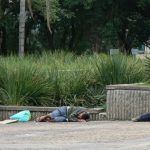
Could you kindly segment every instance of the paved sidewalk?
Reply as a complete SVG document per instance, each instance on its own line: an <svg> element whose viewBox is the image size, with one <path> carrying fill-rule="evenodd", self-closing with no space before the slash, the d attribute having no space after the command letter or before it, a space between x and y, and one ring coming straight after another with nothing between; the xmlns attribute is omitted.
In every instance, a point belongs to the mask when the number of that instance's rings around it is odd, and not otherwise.
<svg viewBox="0 0 150 150"><path fill-rule="evenodd" d="M91 121L93 122L81 123L38 123L34 122L20 123L15 123L7 125L0 125L0 150L11 150L9 149L18 150L33 150L37 149L44 150L150 150L150 122L143 122L119 121Z"/></svg>

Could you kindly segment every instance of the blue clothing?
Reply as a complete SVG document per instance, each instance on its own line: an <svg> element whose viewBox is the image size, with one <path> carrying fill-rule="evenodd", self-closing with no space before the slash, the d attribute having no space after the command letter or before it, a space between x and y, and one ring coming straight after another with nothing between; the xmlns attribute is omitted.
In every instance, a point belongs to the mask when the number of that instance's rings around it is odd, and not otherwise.
<svg viewBox="0 0 150 150"><path fill-rule="evenodd" d="M63 107L58 107L57 109L50 113L51 118L56 122L67 122L65 121L73 122L77 122L78 120L78 115L86 110L84 109L86 108L78 107L62 106Z"/></svg>
<svg viewBox="0 0 150 150"><path fill-rule="evenodd" d="M67 120L67 106L62 106L64 107L59 107L59 108L50 113L51 118L56 122L66 122Z"/></svg>
<svg viewBox="0 0 150 150"><path fill-rule="evenodd" d="M147 113L143 114L139 117L137 121L150 121L150 113Z"/></svg>

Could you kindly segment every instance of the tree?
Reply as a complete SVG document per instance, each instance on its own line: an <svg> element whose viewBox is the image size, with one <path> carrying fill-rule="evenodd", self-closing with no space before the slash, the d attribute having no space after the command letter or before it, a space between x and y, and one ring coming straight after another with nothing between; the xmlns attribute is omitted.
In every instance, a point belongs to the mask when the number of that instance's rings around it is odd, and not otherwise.
<svg viewBox="0 0 150 150"><path fill-rule="evenodd" d="M46 0L44 1L33 1L33 2L38 5L35 6L39 6L40 4L40 7L38 7L46 18L47 22L47 26L50 32L51 35L52 33L52 29L51 31L50 23L57 18L57 14L56 16L57 10L56 8L58 4L57 2L59 1L55 0ZM26 15L25 8L26 0L20 0L20 8L19 25L19 56L22 57L24 56L24 49L25 33L25 27ZM31 1L29 0L28 0L28 4L30 12L31 12L31 16L33 17L33 14L31 8Z"/></svg>
<svg viewBox="0 0 150 150"><path fill-rule="evenodd" d="M19 55L20 57L24 57L24 48L25 34L25 22L26 18L25 5L25 0L20 0L20 8L19 23Z"/></svg>
<svg viewBox="0 0 150 150"><path fill-rule="evenodd" d="M142 44L150 44L147 42L150 34L150 26L149 22L150 18L149 12L150 6L150 0L83 0L39 0L27 0L28 4L25 10L26 17L25 24L25 52L33 53L37 51L41 51L44 49L48 50L61 49L65 49L73 51L77 53L82 53L86 51L107 52L111 48L118 48L124 53L130 54L132 47L136 47ZM23 36L18 37L17 31L19 27L19 21L18 17L19 11L19 1L21 4L21 1L13 0L10 5L7 0L4 1L0 0L1 4L0 5L0 23L6 29L7 37L6 44L9 51L14 52L18 44L17 40L23 38ZM23 23L20 19L20 24ZM23 20L23 17L19 18ZM22 30L20 26L20 31Z"/></svg>
<svg viewBox="0 0 150 150"><path fill-rule="evenodd" d="M35 20L35 22L33 21L34 24L36 21L37 20L33 17L36 16L36 12L41 12L40 13L40 15L42 15L47 21L47 27L49 31L49 34L52 34L51 28L50 24L54 22L57 18L58 4L58 0L50 0L36 1L32 0L32 2L31 4L31 0L20 0L20 6L21 7L18 7L19 5L17 5L18 3L18 1L13 0L15 1L8 1L11 3L9 3L7 11L8 11L8 14L12 14L13 15L18 8L20 8L19 20L18 18L19 26L19 56L22 57L23 57L25 52L24 48L26 43L26 38L25 36L27 32L26 33L25 26L26 22L30 17L31 19L30 15L31 17L32 15L32 19ZM4 5L6 10L6 2L5 2L2 4ZM26 2L28 5L27 9L26 7ZM31 28L30 29L26 31L30 32ZM34 10L35 14L33 14L32 10L33 12ZM16 6L16 8L13 7ZM28 13L29 11L30 13L30 14ZM29 27L28 24L27 27Z"/></svg>

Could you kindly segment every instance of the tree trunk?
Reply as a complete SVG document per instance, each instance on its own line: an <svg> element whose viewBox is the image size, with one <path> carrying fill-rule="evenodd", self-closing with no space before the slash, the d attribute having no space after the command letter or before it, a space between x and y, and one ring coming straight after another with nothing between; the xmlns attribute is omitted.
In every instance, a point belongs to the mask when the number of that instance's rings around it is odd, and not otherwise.
<svg viewBox="0 0 150 150"><path fill-rule="evenodd" d="M25 34L25 20L26 16L25 11L25 0L20 0L20 9L19 24L19 55L20 57L24 57L24 48Z"/></svg>
<svg viewBox="0 0 150 150"><path fill-rule="evenodd" d="M63 34L61 40L60 48L66 49L66 45L67 33L68 30L65 26L64 29Z"/></svg>
<svg viewBox="0 0 150 150"><path fill-rule="evenodd" d="M5 55L7 55L6 47L5 42L6 44L6 31L5 27L0 27L0 54Z"/></svg>
<svg viewBox="0 0 150 150"><path fill-rule="evenodd" d="M72 18L71 23L71 38L69 42L69 49L72 50L73 50L74 41L75 37L75 29L74 20Z"/></svg>

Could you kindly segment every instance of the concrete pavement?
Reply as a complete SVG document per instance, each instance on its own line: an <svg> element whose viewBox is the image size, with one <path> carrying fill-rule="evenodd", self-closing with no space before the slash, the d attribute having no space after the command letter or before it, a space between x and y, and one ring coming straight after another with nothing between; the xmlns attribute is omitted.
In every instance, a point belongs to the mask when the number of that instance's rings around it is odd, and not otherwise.
<svg viewBox="0 0 150 150"><path fill-rule="evenodd" d="M20 123L15 123L7 125L0 125L0 150L11 150L9 149L18 150L33 150L37 149L44 150L135 150L150 150L150 122L142 122L120 121L90 121L92 122L82 123L38 123L34 122Z"/></svg>

